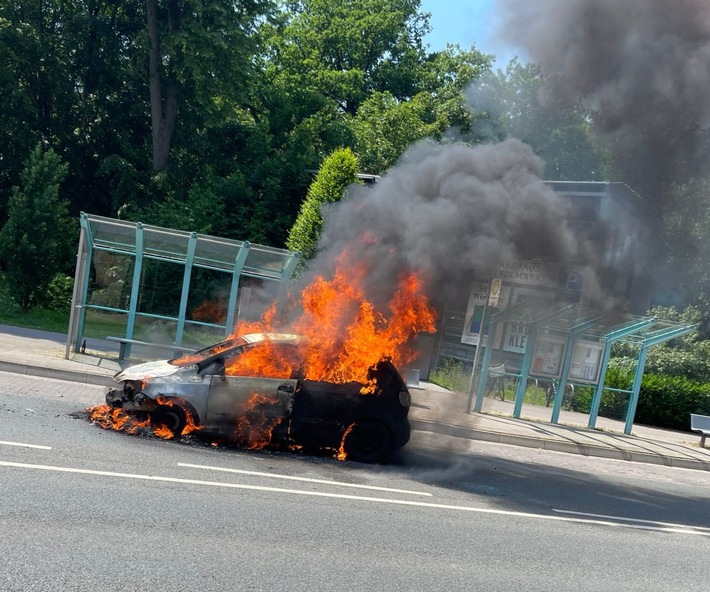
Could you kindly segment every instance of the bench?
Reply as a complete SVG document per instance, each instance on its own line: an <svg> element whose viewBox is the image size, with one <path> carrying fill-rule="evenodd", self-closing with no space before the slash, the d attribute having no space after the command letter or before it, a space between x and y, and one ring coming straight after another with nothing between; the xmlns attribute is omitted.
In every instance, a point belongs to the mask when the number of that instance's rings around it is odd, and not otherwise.
<svg viewBox="0 0 710 592"><path fill-rule="evenodd" d="M128 359L130 352L130 346L135 345L143 346L155 349L159 349L174 352L175 354L179 353L187 353L194 352L195 348L188 348L171 344L167 344L155 343L121 337L109 336L105 338L110 341L119 342L119 360L123 361Z"/></svg>
<svg viewBox="0 0 710 592"><path fill-rule="evenodd" d="M707 436L710 435L710 416L706 416L697 414L691 414L691 430L700 433L701 437L700 446L705 448L705 441Z"/></svg>

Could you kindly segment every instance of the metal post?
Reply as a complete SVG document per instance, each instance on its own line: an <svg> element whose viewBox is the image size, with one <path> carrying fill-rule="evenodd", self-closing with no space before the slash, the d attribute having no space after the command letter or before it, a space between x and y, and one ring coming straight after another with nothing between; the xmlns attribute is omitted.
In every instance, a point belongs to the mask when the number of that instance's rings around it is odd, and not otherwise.
<svg viewBox="0 0 710 592"><path fill-rule="evenodd" d="M637 366L633 385L628 407L624 433L628 435L632 433L633 422L635 415L638 402L641 384L647 355L648 348L645 344L641 349Z"/></svg>
<svg viewBox="0 0 710 592"><path fill-rule="evenodd" d="M530 323L529 328L529 336L526 345L526 350L521 365L516 392L513 414L513 418L520 418L526 390L527 386L527 380L532 362L537 334L537 327Z"/></svg>
<svg viewBox="0 0 710 592"><path fill-rule="evenodd" d="M486 347L484 352L482 366L477 386L475 407L474 408L475 412L481 413L483 401L485 394L485 386L487 381L488 371L490 364L490 359L492 356L493 346L489 343L490 347ZM496 326L495 320L492 324L488 333L491 338L494 338Z"/></svg>
<svg viewBox="0 0 710 592"><path fill-rule="evenodd" d="M234 325L236 316L238 288L242 270L246 261L249 252L250 242L245 242L239 251L235 259L230 295L228 303L228 308L225 329L225 337L228 337L235 329Z"/></svg>
<svg viewBox="0 0 710 592"><path fill-rule="evenodd" d="M185 324L186 310L188 301L191 277L192 270L197 241L197 232L192 232L189 238L183 278L183 283L176 330L175 345L181 346L183 342L184 328Z"/></svg>
<svg viewBox="0 0 710 592"><path fill-rule="evenodd" d="M129 307L126 331L126 339L133 339L136 315L137 311L140 292L140 281L142 273L142 268L144 249L144 231L142 223L136 223L136 235L135 244L136 252ZM130 358L131 344L126 342L125 353L125 359Z"/></svg>
<svg viewBox="0 0 710 592"><path fill-rule="evenodd" d="M76 340L74 344L74 351L79 353L84 332L84 328L86 313L86 306L88 295L90 276L90 271L93 259L94 244L94 240L87 214L81 213L80 220L81 227L84 232L84 237L85 243L88 247L84 261L79 294L78 316L76 320Z"/></svg>
<svg viewBox="0 0 710 592"><path fill-rule="evenodd" d="M559 422L559 418L565 390L567 385L569 371L574 350L575 334L570 334L567 338L560 377L554 399L551 417L551 423L555 424Z"/></svg>
<svg viewBox="0 0 710 592"><path fill-rule="evenodd" d="M485 335L485 326L488 307L488 300L486 300L483 310L478 343L475 351L468 392L468 397L466 411L467 413L471 413L473 401L474 386L476 379L476 375L480 357L480 353L484 346L483 344Z"/></svg>
<svg viewBox="0 0 710 592"><path fill-rule="evenodd" d="M596 422L604 389L604 378L606 374L610 357L612 342L610 341L606 341L599 374L599 380L592 400L588 423L588 427L592 429L596 428Z"/></svg>
<svg viewBox="0 0 710 592"><path fill-rule="evenodd" d="M286 295L290 278L292 277L298 265L302 255L298 252L294 252L292 258L284 269L282 275L279 288L279 300L283 300Z"/></svg>
<svg viewBox="0 0 710 592"><path fill-rule="evenodd" d="M77 320L78 314L77 307L81 307L78 301L81 299L80 293L83 282L82 280L84 272L85 258L86 253L84 248L85 232L83 224L80 231L79 246L77 254L75 273L74 280L67 339L65 350L65 359L69 359L72 346L80 341L77 332Z"/></svg>

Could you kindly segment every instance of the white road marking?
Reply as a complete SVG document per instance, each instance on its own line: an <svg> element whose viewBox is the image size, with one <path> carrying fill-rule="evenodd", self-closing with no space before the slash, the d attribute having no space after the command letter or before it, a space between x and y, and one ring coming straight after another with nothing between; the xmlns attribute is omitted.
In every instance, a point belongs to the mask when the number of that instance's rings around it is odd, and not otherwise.
<svg viewBox="0 0 710 592"><path fill-rule="evenodd" d="M690 526L679 528L644 526L635 524L552 515L539 514L433 503L420 501L380 498L343 494L329 493L280 488L177 478L74 468L0 461L0 466L68 473L124 478L129 479L199 485L227 488L327 498L343 499L367 502L467 512L573 523L589 524L658 531L663 532L710 537L710 532L695 530Z"/></svg>
<svg viewBox="0 0 710 592"><path fill-rule="evenodd" d="M568 515L583 516L602 519L651 525L660 527L681 528L686 529L690 528L696 530L701 530L710 532L710 527L694 526L685 525L681 524L647 520L628 517L579 512L559 509L552 509L556 512Z"/></svg>
<svg viewBox="0 0 710 592"><path fill-rule="evenodd" d="M53 448L49 446L38 445L25 443L14 442L8 441L0 441L0 445L4 445L22 447L30 448L47 450L51 450Z"/></svg>
<svg viewBox="0 0 710 592"><path fill-rule="evenodd" d="M341 482L329 480L290 476L272 473L251 471L185 463L177 463L178 466L185 467L218 471L247 475L298 481L316 483L344 487L356 488L387 492L433 497L431 493L411 490L407 490Z"/></svg>

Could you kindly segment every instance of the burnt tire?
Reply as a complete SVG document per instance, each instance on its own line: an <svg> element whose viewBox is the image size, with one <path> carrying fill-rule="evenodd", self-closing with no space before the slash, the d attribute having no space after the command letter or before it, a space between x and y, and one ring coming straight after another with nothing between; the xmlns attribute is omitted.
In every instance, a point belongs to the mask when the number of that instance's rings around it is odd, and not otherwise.
<svg viewBox="0 0 710 592"><path fill-rule="evenodd" d="M186 415L183 409L176 405L161 405L152 412L150 418L153 429L160 427L166 428L172 433L172 437L176 438L180 436L185 428L187 422Z"/></svg>
<svg viewBox="0 0 710 592"><path fill-rule="evenodd" d="M355 423L345 437L344 450L349 460L364 463L376 463L385 460L391 452L392 436L388 426L374 419Z"/></svg>

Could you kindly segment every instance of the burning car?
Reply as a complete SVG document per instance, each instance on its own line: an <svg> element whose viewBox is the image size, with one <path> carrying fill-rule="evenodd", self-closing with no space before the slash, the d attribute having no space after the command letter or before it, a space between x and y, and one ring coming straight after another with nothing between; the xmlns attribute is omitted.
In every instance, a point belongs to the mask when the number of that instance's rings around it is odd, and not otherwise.
<svg viewBox="0 0 710 592"><path fill-rule="evenodd" d="M195 429L200 436L228 442L250 449L272 446L306 450L327 449L338 451L338 458L370 463L383 461L408 442L410 435L408 416L411 399L404 380L389 360L383 359L368 370L366 381L308 380L306 370L307 362L302 338L295 335L257 333L234 338L176 359L137 364L114 375L121 388L111 388L106 395L106 404L113 409L147 419L155 430L174 438Z"/></svg>

